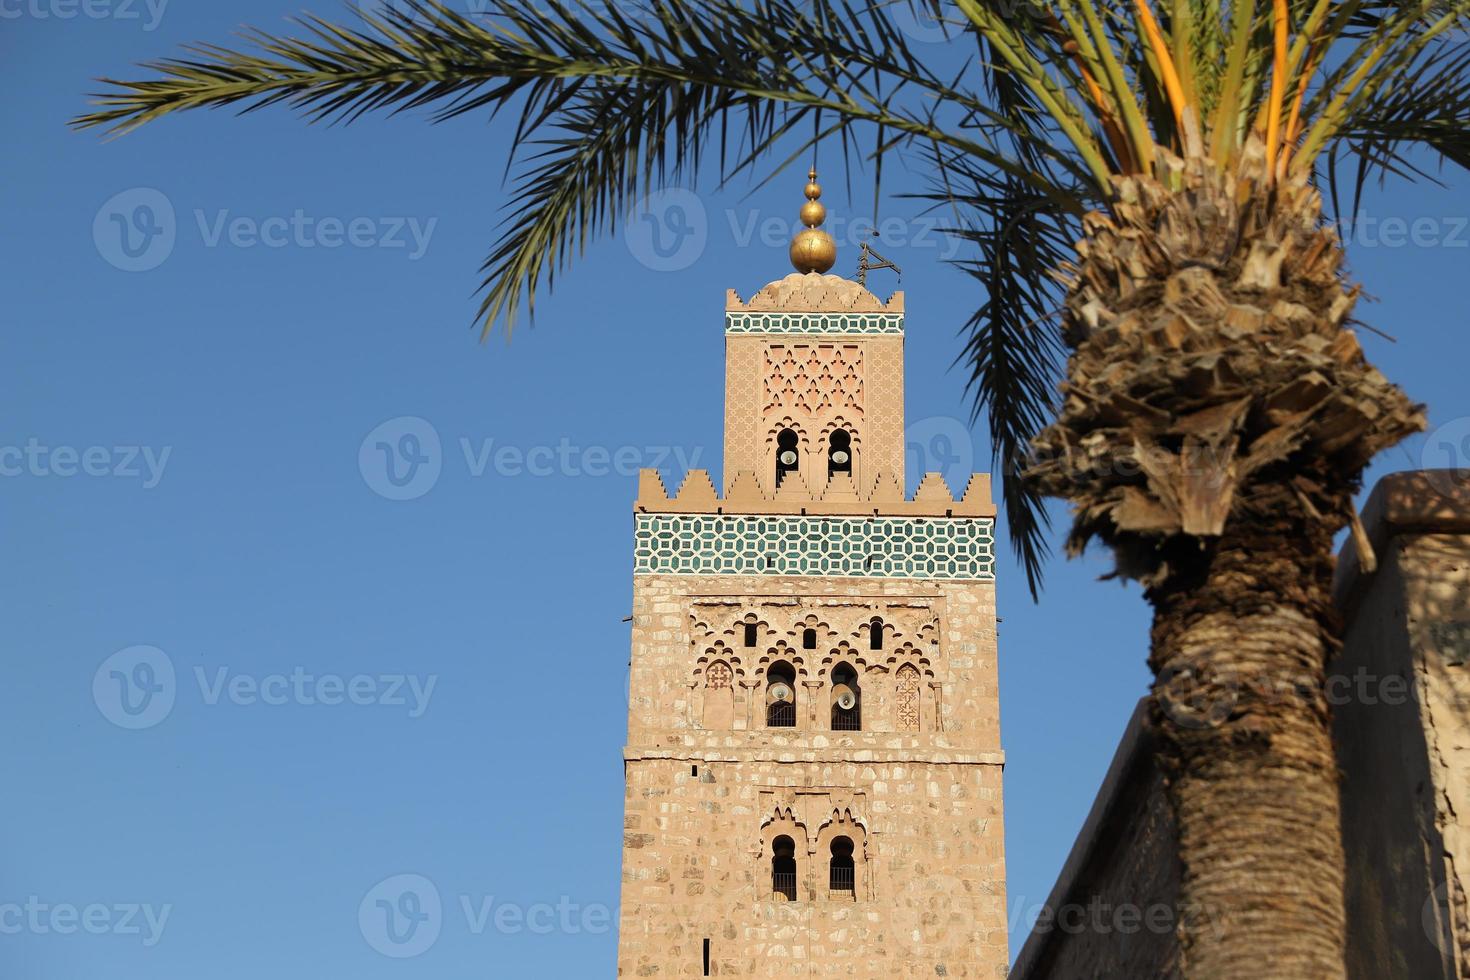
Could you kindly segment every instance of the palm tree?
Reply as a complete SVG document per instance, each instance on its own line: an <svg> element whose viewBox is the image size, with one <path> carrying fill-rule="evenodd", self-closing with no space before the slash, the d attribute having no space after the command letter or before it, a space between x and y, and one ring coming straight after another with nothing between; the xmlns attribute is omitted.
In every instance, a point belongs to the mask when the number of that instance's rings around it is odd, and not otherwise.
<svg viewBox="0 0 1470 980"><path fill-rule="evenodd" d="M1180 834L1183 874L1182 973L1192 978L1343 977L1344 865L1323 669L1336 641L1329 591L1333 535L1353 520L1353 497L1369 458L1422 426L1422 412L1364 359L1349 318L1360 290L1345 276L1343 245L1324 217L1323 196L1379 176L1419 176L1424 152L1470 167L1469 1L1371 3L1364 0L992 0L644 0L629 2L478 0L475 16L422 0L342 25L307 16L297 37L252 32L241 49L204 44L149 66L144 81L112 81L76 125L124 132L180 109L286 104L316 121L427 107L436 121L512 107L519 119L512 156L519 176L502 235L483 266L482 329L513 320L592 237L624 219L641 193L715 166L723 180L766 164L774 173L827 139L881 168L895 151L929 166L929 206L943 207L973 251L958 263L983 296L966 328L965 360L999 460L1010 532L1034 594L1045 550L1045 494L1071 501L1070 552L1100 538L1153 604L1154 725ZM969 54L962 66L934 67L901 26L917 9L940 20ZM1066 353L1060 403L1051 393Z"/></svg>

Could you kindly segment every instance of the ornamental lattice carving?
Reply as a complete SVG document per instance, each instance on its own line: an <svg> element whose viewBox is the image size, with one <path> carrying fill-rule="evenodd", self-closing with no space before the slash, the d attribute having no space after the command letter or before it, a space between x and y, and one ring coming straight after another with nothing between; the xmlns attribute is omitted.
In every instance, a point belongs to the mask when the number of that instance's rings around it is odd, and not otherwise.
<svg viewBox="0 0 1470 980"><path fill-rule="evenodd" d="M709 667L706 673L706 683L708 688L712 690L725 689L731 687L732 671L728 664L721 661L717 661Z"/></svg>
<svg viewBox="0 0 1470 980"><path fill-rule="evenodd" d="M863 379L862 348L857 345L789 345L771 344L766 350L766 412L795 411L817 416L833 412L849 412L861 418L863 410Z"/></svg>
<svg viewBox="0 0 1470 980"><path fill-rule="evenodd" d="M920 679L918 671L912 664L906 664L897 671L897 709L898 731L918 732L920 727Z"/></svg>

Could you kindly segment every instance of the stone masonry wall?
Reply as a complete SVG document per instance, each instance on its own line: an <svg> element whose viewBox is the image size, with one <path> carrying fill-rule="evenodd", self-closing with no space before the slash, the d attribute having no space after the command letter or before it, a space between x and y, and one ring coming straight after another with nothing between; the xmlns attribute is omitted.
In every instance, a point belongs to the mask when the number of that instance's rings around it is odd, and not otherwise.
<svg viewBox="0 0 1470 980"><path fill-rule="evenodd" d="M1395 473L1377 484L1362 517L1376 556L1377 569L1364 570L1350 541L1339 557L1335 596L1344 618L1344 648L1329 670L1326 694L1334 709L1334 733L1342 776L1343 829L1347 863L1347 967L1351 980L1464 980L1470 976L1470 824L1470 552L1470 470ZM1015 980L1172 977L1176 947L1171 930L1144 930L1132 939L1088 914L1081 930L1061 928L1060 909L1090 902L1176 903L1178 883L1177 839L1140 716L1137 712L1049 902L1045 926L1032 931L1011 974Z"/></svg>
<svg viewBox="0 0 1470 980"><path fill-rule="evenodd" d="M619 977L1003 977L1007 962L1001 771L996 685L994 588L991 584L867 579L645 575L635 582ZM794 729L764 727L763 670L777 657L797 664L799 723ZM826 720L831 668L838 660L857 668L862 695L864 731L833 732ZM856 887L852 895L827 889L829 844L840 833L856 843ZM773 894L770 872L773 840L786 835L796 843L797 901ZM706 666L732 664L732 700L713 712L724 727L706 728ZM895 705L895 673L906 664L923 670L916 732ZM876 612L888 625L882 651L865 649L852 630ZM802 647L802 631L817 622L824 634L817 650ZM755 649L744 647L743 623L749 618L760 627Z"/></svg>
<svg viewBox="0 0 1470 980"><path fill-rule="evenodd" d="M1351 977L1435 980L1470 977L1470 926L1465 909L1470 864L1470 640L1470 471L1430 471L1390 475L1377 486L1364 514L1379 559L1376 572L1364 574L1351 552L1343 553L1337 591L1346 619L1345 643L1330 688L1343 781L1344 844L1348 854L1349 971Z"/></svg>

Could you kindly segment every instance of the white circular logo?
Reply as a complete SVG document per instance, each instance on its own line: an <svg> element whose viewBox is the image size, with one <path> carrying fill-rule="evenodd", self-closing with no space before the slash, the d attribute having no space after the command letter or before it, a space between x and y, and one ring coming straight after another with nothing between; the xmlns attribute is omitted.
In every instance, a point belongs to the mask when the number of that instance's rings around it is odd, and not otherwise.
<svg viewBox="0 0 1470 980"><path fill-rule="evenodd" d="M942 21L931 0L894 0L887 7L889 18L901 32L916 41L923 43L940 43L950 39L951 35Z"/></svg>
<svg viewBox="0 0 1470 980"><path fill-rule="evenodd" d="M367 486L379 495L391 500L411 500L427 494L436 484L442 469L442 452L438 431L425 419L412 416L402 416L385 421L369 432L360 445L358 460L360 472Z"/></svg>
<svg viewBox="0 0 1470 980"><path fill-rule="evenodd" d="M136 645L116 652L104 661L94 675L92 687L93 700L101 714L116 726L132 730L146 729L159 724L170 714L176 698L176 683L174 667L169 657L159 648L147 645Z"/></svg>
<svg viewBox="0 0 1470 980"><path fill-rule="evenodd" d="M170 255L175 245L177 229L174 209L169 199L157 189L139 187L119 192L102 205L94 218L93 231L94 243L101 257L114 267L127 272L139 272L151 270L162 264Z"/></svg>
<svg viewBox="0 0 1470 980"><path fill-rule="evenodd" d="M654 271L667 272L683 270L694 264L702 254L708 241L708 218L703 202L694 192L684 188L671 188L652 193L639 200L624 222L624 238L630 253L644 266Z"/></svg>
<svg viewBox="0 0 1470 980"><path fill-rule="evenodd" d="M905 462L909 475L939 472L954 493L962 493L974 471L975 454L972 434L968 426L957 418L946 416L933 416L913 422L905 429Z"/></svg>
<svg viewBox="0 0 1470 980"><path fill-rule="evenodd" d="M1470 489L1470 417L1460 416L1440 426L1427 436L1420 457L1421 468L1428 471L1428 478L1437 491L1447 494Z"/></svg>
<svg viewBox="0 0 1470 980"><path fill-rule="evenodd" d="M416 957L431 948L438 939L442 926L442 906L438 889L428 878L415 874L401 874L387 878L370 889L361 901L358 912L359 929L369 946L385 956L396 958Z"/></svg>
<svg viewBox="0 0 1470 980"><path fill-rule="evenodd" d="M1441 953L1446 952L1446 935L1454 929L1453 910L1449 898L1448 884L1442 881L1433 890L1423 904L1421 911L1421 923L1426 936Z"/></svg>
<svg viewBox="0 0 1470 980"><path fill-rule="evenodd" d="M416 6L414 0L357 0L356 6L360 16L382 22L391 27L406 21L417 24L425 24L429 22L426 9L421 6Z"/></svg>

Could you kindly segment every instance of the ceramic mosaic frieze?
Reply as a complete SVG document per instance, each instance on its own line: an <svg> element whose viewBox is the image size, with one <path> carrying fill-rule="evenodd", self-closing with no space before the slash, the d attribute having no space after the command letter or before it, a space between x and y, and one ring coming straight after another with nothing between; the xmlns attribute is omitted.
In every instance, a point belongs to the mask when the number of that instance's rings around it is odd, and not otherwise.
<svg viewBox="0 0 1470 980"><path fill-rule="evenodd" d="M990 518L922 518L637 514L635 534L635 574L746 575L777 575L994 581L994 520Z"/></svg>
<svg viewBox="0 0 1470 980"><path fill-rule="evenodd" d="M824 334L835 333L901 335L904 329L904 313L799 313L777 312L726 312L726 334Z"/></svg>

